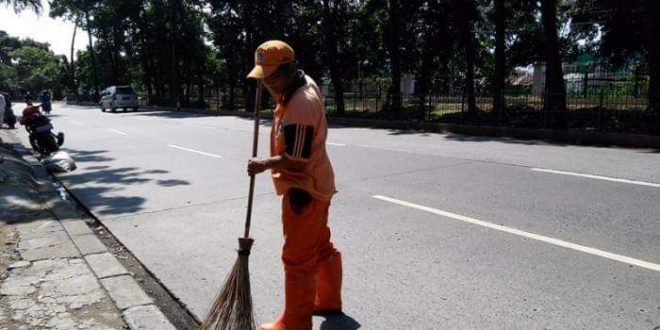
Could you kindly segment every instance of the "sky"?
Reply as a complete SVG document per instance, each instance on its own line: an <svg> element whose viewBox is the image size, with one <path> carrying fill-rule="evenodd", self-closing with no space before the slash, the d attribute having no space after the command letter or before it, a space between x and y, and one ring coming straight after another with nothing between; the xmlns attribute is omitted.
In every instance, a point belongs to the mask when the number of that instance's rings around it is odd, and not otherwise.
<svg viewBox="0 0 660 330"><path fill-rule="evenodd" d="M42 1L43 10L38 16L30 9L24 11L18 14L14 12L13 8L4 5L0 5L0 30L7 32L8 35L21 38L30 38L42 42L49 42L54 53L58 55L64 55L68 58L70 54L71 41L74 25L72 22L65 21L61 18L54 19L49 17L49 6L47 1ZM76 50L87 48L88 42L87 34L83 30L78 29L74 46Z"/></svg>

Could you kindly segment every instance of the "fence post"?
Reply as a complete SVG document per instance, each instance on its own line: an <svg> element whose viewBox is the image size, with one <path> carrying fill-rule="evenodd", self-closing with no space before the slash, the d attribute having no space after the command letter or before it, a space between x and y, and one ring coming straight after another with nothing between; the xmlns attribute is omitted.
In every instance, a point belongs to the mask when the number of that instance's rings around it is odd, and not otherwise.
<svg viewBox="0 0 660 330"><path fill-rule="evenodd" d="M548 95L547 90L545 90L542 95L543 113L544 128L548 129L548 116L549 108L547 100L548 99Z"/></svg>
<svg viewBox="0 0 660 330"><path fill-rule="evenodd" d="M379 105L378 107L381 96L381 85L379 81L378 83L378 95L376 99L376 107L375 112L379 112L380 110Z"/></svg>
<svg viewBox="0 0 660 330"><path fill-rule="evenodd" d="M353 101L353 112L356 112L356 94L354 90L354 84L351 84L351 88Z"/></svg>
<svg viewBox="0 0 660 330"><path fill-rule="evenodd" d="M504 113L506 106L506 102L505 95L502 91L501 94L497 98L499 101L497 105L498 107L497 112L498 110L498 117L499 127L502 127L503 121L503 111Z"/></svg>
<svg viewBox="0 0 660 330"><path fill-rule="evenodd" d="M428 100L428 121L431 121L432 119L433 106L432 103L432 93L429 93Z"/></svg>
<svg viewBox="0 0 660 330"><path fill-rule="evenodd" d="M601 129L601 119L603 108L604 89L600 89L599 96L599 105L597 115L597 131L600 131Z"/></svg>
<svg viewBox="0 0 660 330"><path fill-rule="evenodd" d="M585 71L583 81L583 96L586 100L588 93L588 86L589 74L585 68Z"/></svg>
<svg viewBox="0 0 660 330"><path fill-rule="evenodd" d="M633 94L634 98L638 98L639 96L639 90L640 70L640 65L638 60L634 65L634 80L633 85L634 83L633 90Z"/></svg>

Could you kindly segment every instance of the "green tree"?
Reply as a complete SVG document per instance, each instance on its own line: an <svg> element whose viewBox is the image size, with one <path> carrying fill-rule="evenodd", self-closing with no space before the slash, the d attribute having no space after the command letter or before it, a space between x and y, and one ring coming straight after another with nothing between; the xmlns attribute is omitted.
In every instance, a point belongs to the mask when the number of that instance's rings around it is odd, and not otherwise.
<svg viewBox="0 0 660 330"><path fill-rule="evenodd" d="M345 1L335 0L336 1L323 0L323 22L326 50L326 59L329 68L331 80L334 88L335 97L335 102L337 113L341 114L345 113L344 96L344 75L342 67L340 64L342 61L342 55L339 50L340 46L340 40L345 36L344 31L345 23L339 20L347 15L347 10Z"/></svg>
<svg viewBox="0 0 660 330"><path fill-rule="evenodd" d="M27 9L30 9L39 14L42 8L40 0L0 0L0 4L2 4L13 7L15 12L20 12Z"/></svg>
<svg viewBox="0 0 660 330"><path fill-rule="evenodd" d="M660 112L660 44L657 40L656 34L660 29L660 2L651 0L632 0L626 1L604 0L578 0L575 6L572 17L574 24L573 29L578 38L589 40L597 51L614 65L619 66L627 63L637 54L644 54L648 65L650 78L648 91L649 107L651 111ZM595 37L600 33L600 39Z"/></svg>
<svg viewBox="0 0 660 330"><path fill-rule="evenodd" d="M60 57L56 56L50 51L35 47L27 46L11 51L9 54L12 59L12 61L16 63L15 67L17 82L17 87L22 90L36 92L46 89L53 89L56 94L60 95L62 86L61 82L66 68Z"/></svg>
<svg viewBox="0 0 660 330"><path fill-rule="evenodd" d="M506 104L504 98L506 74L506 47L505 43L506 37L506 0L493 0L494 10L495 40L495 46L494 55L495 59L493 79L493 107L494 111L501 114L505 109Z"/></svg>
<svg viewBox="0 0 660 330"><path fill-rule="evenodd" d="M553 125L563 129L566 125L566 93L565 84L563 76L562 63L558 33L557 22L557 0L540 0L541 18L544 34L546 70L545 83L546 94L545 97L545 109L554 119Z"/></svg>

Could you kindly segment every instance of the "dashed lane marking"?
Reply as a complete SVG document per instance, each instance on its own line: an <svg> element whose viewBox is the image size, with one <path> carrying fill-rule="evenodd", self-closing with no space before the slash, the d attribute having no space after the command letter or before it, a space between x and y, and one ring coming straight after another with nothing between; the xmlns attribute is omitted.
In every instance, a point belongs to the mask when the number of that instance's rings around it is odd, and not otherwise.
<svg viewBox="0 0 660 330"><path fill-rule="evenodd" d="M108 131L121 135L128 135L127 133L117 130L111 129L105 129Z"/></svg>
<svg viewBox="0 0 660 330"><path fill-rule="evenodd" d="M607 181L623 183L640 185L653 187L660 188L660 184L641 181L630 180L626 179L607 177L603 176L593 175L581 173L561 171L548 169L538 168L531 168L532 171L536 171L541 172L574 176L587 178Z"/></svg>
<svg viewBox="0 0 660 330"><path fill-rule="evenodd" d="M191 152L196 153L210 157L217 158L222 158L222 156L205 152L198 150L188 148L174 145L167 145L170 147L174 148Z"/></svg>
<svg viewBox="0 0 660 330"><path fill-rule="evenodd" d="M425 206L380 195L371 196L380 200L399 205L408 207L460 221L492 229L558 246L604 258L644 268L655 271L660 272L660 265L634 258L609 252L586 246L546 236L536 234L505 226L495 224L469 217Z"/></svg>

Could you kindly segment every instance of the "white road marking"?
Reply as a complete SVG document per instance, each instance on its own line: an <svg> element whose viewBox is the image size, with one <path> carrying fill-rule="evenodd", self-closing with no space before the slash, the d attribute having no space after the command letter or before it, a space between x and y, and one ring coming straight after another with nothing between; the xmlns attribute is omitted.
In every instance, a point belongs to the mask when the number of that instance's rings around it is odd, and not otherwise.
<svg viewBox="0 0 660 330"><path fill-rule="evenodd" d="M118 134L123 135L127 135L127 133L120 131L112 129L105 129L108 131Z"/></svg>
<svg viewBox="0 0 660 330"><path fill-rule="evenodd" d="M373 195L374 198L388 202L416 209L468 223L500 231L527 238L562 247L589 254L632 265L660 272L660 264L656 264L649 262L617 254L578 244L569 242L554 238L536 234L505 226L495 224L441 210L380 195Z"/></svg>
<svg viewBox="0 0 660 330"><path fill-rule="evenodd" d="M135 117L131 119L142 121L151 121L153 120L149 118Z"/></svg>
<svg viewBox="0 0 660 330"><path fill-rule="evenodd" d="M660 184L641 181L630 180L624 179L607 177L603 176L593 175L580 173L561 171L547 169L537 168L531 168L532 171L536 171L550 173L568 175L588 178L602 180L615 182L632 184L648 186L653 187L660 188Z"/></svg>
<svg viewBox="0 0 660 330"><path fill-rule="evenodd" d="M82 122L76 121L69 121L73 124L80 126L86 126L86 124Z"/></svg>
<svg viewBox="0 0 660 330"><path fill-rule="evenodd" d="M187 123L189 124L183 124L186 126L201 128L209 129L213 129L214 130L218 128L216 127L210 126L197 124L193 124Z"/></svg>
<svg viewBox="0 0 660 330"><path fill-rule="evenodd" d="M167 145L170 147L178 149L196 153L211 157L216 158L222 158L222 156L214 154L208 153L201 151L193 149L183 147L174 145Z"/></svg>
<svg viewBox="0 0 660 330"><path fill-rule="evenodd" d="M336 146L346 146L346 144L337 143L328 142L325 144L329 145Z"/></svg>
<svg viewBox="0 0 660 330"><path fill-rule="evenodd" d="M352 146L359 147L374 149L381 150L398 152L407 153L415 153L409 150L406 150L391 148L374 146L370 145L356 144L352 144Z"/></svg>

